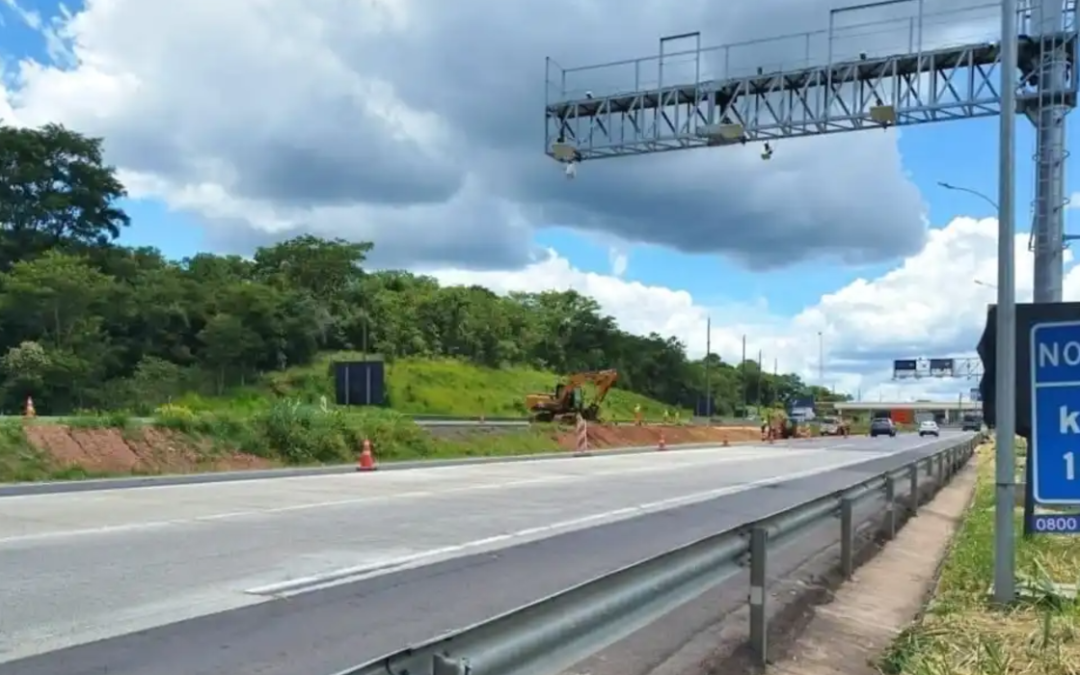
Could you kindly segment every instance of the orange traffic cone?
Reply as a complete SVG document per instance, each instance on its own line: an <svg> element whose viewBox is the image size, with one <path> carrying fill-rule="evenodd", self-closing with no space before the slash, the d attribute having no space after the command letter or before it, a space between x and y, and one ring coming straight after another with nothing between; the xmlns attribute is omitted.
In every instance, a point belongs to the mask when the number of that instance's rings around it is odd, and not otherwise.
<svg viewBox="0 0 1080 675"><path fill-rule="evenodd" d="M658 451L666 451L666 445L663 430L660 431L658 446Z"/></svg>
<svg viewBox="0 0 1080 675"><path fill-rule="evenodd" d="M357 471L373 471L377 469L375 462L370 441L365 439L362 445L362 449L358 459L357 467Z"/></svg>
<svg viewBox="0 0 1080 675"><path fill-rule="evenodd" d="M36 411L33 402L32 397L28 396L26 400L24 411L24 416L29 418L36 417Z"/></svg>

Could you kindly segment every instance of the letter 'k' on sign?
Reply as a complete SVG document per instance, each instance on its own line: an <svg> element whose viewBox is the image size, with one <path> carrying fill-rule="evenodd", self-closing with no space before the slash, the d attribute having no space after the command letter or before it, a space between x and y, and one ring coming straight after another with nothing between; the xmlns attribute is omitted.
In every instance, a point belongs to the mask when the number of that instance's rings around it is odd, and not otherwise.
<svg viewBox="0 0 1080 675"><path fill-rule="evenodd" d="M1080 451L1080 321L1035 324L1032 328L1030 345L1031 371L1032 430L1028 461L1032 462L1033 496L1038 504L1080 505L1080 480L1077 480L1076 464Z"/></svg>
<svg viewBox="0 0 1080 675"><path fill-rule="evenodd" d="M1080 434L1080 425L1078 425L1078 415L1080 415L1080 410L1076 410L1070 411L1067 406L1063 405L1060 408L1060 434Z"/></svg>

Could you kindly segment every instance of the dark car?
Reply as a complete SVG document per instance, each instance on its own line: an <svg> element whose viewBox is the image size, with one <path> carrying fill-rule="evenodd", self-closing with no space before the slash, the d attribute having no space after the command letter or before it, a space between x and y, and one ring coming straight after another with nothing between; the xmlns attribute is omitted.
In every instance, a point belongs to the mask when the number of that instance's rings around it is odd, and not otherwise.
<svg viewBox="0 0 1080 675"><path fill-rule="evenodd" d="M887 435L891 437L895 437L897 432L894 422L889 418L876 418L872 420L870 427L870 437L876 437L880 435Z"/></svg>
<svg viewBox="0 0 1080 675"><path fill-rule="evenodd" d="M965 415L962 420L962 431L972 431L977 432L981 431L982 426L982 422L979 417L970 415Z"/></svg>

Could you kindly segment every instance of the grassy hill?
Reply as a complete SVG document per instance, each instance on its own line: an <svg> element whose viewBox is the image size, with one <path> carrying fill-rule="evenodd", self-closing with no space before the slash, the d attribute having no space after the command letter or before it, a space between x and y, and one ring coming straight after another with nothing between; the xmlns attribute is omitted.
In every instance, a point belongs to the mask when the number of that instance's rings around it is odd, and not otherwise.
<svg viewBox="0 0 1080 675"><path fill-rule="evenodd" d="M387 387L391 408L404 414L457 416L522 417L526 415L524 399L528 393L553 391L560 375L522 367L489 369L454 360L433 360L403 359L387 365ZM256 411L269 405L275 398L288 397L314 402L323 396L333 400L334 386L330 372L331 362L338 360L359 360L362 355L349 353L333 353L324 355L313 364L268 375L258 384L234 389L222 397L184 396L174 402L195 411L220 409ZM647 418L660 419L666 407L674 414L674 409L638 394L618 389L609 392L602 409L603 418L609 420L631 420L635 406L640 404ZM586 385L587 398L594 394L591 385ZM683 410L680 415L685 419L691 412Z"/></svg>

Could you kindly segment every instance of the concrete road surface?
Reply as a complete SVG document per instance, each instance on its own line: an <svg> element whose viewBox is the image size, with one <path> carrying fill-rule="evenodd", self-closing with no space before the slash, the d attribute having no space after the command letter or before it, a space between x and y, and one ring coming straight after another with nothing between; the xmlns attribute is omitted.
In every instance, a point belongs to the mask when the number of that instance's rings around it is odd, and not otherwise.
<svg viewBox="0 0 1080 675"><path fill-rule="evenodd" d="M483 618L647 556L852 482L860 464L901 453L926 452L949 441L905 436L889 439L823 439L636 455L435 468L405 471L0 498L0 675L102 673L126 675L326 673ZM539 570L532 567L558 546L565 550ZM550 544L509 565L537 540ZM762 488L779 480L795 480L785 491ZM464 591L467 602L451 600Z"/></svg>

